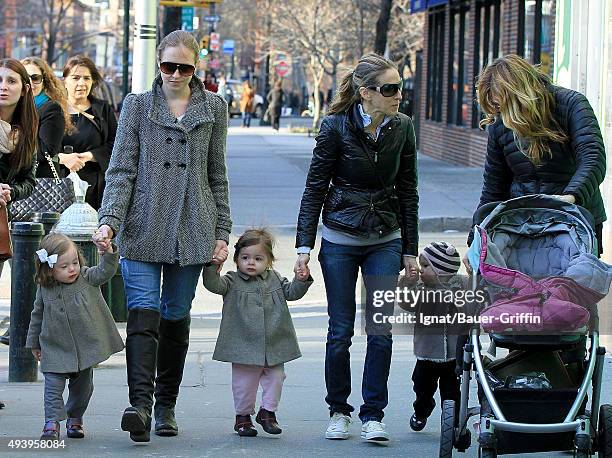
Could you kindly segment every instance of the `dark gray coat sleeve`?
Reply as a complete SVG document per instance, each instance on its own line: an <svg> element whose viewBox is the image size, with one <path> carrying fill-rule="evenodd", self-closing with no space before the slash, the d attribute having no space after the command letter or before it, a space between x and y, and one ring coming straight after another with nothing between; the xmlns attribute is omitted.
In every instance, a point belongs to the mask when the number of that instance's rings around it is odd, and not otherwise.
<svg viewBox="0 0 612 458"><path fill-rule="evenodd" d="M575 173L563 193L575 196L577 205L584 205L594 198L606 174L606 158L605 149L601 132L597 119L591 106L584 95L576 92L570 105L567 130L572 150L575 155L577 166Z"/></svg>
<svg viewBox="0 0 612 458"><path fill-rule="evenodd" d="M313 283L313 279L310 275L306 281L301 281L296 278L290 281L286 278L281 276L277 273L275 274L278 276L282 286L285 299L289 301L301 299L306 293L309 288Z"/></svg>
<svg viewBox="0 0 612 458"><path fill-rule="evenodd" d="M232 282L230 276L228 275L221 276L217 271L218 266L210 264L212 265L204 267L202 275L203 279L203 283L206 289L211 292L217 294L222 295L226 295L230 287Z"/></svg>
<svg viewBox="0 0 612 458"><path fill-rule="evenodd" d="M133 121L139 119L137 95L129 94L124 100L112 154L110 158L109 169L105 172L106 184L101 207L98 212L100 225L106 224L112 228L116 236L126 216L131 199L138 167L140 153L138 123Z"/></svg>

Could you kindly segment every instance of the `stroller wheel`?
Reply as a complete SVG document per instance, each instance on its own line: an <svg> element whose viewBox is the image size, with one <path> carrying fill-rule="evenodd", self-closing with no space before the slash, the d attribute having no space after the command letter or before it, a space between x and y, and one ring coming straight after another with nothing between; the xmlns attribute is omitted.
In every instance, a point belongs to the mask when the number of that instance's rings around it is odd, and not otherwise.
<svg viewBox="0 0 612 458"><path fill-rule="evenodd" d="M497 454L496 449L492 448L484 447L479 446L478 453L478 457L481 458L496 458Z"/></svg>
<svg viewBox="0 0 612 458"><path fill-rule="evenodd" d="M608 404L600 406L598 425L598 456L604 458L612 458L612 405L606 405Z"/></svg>
<svg viewBox="0 0 612 458"><path fill-rule="evenodd" d="M444 400L442 407L441 428L439 454L439 458L451 458L454 444L455 424L455 400Z"/></svg>

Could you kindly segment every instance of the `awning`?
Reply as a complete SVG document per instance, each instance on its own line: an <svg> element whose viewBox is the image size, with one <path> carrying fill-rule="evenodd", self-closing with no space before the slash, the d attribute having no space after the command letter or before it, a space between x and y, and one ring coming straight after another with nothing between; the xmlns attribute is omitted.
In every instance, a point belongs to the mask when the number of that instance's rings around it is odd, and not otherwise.
<svg viewBox="0 0 612 458"><path fill-rule="evenodd" d="M411 13L422 11L435 6L442 5L448 3L448 0L411 0L410 9L411 7Z"/></svg>

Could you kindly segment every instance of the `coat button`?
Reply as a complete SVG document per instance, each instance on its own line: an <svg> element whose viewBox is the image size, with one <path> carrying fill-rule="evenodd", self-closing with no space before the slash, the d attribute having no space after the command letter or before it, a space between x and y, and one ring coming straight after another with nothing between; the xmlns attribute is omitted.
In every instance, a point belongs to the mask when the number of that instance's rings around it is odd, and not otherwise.
<svg viewBox="0 0 612 458"><path fill-rule="evenodd" d="M184 169L186 168L186 164L185 163L181 163L177 165L180 165L178 166Z"/></svg>
<svg viewBox="0 0 612 458"><path fill-rule="evenodd" d="M180 143L184 145L185 144L188 142L184 139L182 139L181 138Z"/></svg>
<svg viewBox="0 0 612 458"><path fill-rule="evenodd" d="M64 308L60 308L60 312L64 312Z"/></svg>
<svg viewBox="0 0 612 458"><path fill-rule="evenodd" d="M172 142L172 138L168 137L166 140L167 145L168 144L171 144Z"/></svg>
<svg viewBox="0 0 612 458"><path fill-rule="evenodd" d="M171 165L170 162L165 162L164 165L165 168L168 169L169 169Z"/></svg>

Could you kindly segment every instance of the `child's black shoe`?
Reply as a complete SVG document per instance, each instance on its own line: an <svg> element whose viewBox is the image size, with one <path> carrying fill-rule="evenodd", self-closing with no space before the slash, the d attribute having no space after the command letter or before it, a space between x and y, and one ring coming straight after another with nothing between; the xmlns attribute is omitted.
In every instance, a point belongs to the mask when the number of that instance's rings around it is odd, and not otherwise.
<svg viewBox="0 0 612 458"><path fill-rule="evenodd" d="M282 430L277 422L276 418L275 413L267 410L263 408L260 408L255 420L263 427L264 431L270 434L281 434Z"/></svg>
<svg viewBox="0 0 612 458"><path fill-rule="evenodd" d="M418 418L415 413L413 414L410 419L410 425L411 429L418 432L419 431L423 430L426 425L427 421L427 418L423 419Z"/></svg>
<svg viewBox="0 0 612 458"><path fill-rule="evenodd" d="M84 438L83 422L81 418L68 418L66 425L67 433L67 437L72 438Z"/></svg>
<svg viewBox="0 0 612 458"><path fill-rule="evenodd" d="M59 422L55 421L47 421L44 426L43 432L40 439L42 441L58 441L60 437L60 426Z"/></svg>
<svg viewBox="0 0 612 458"><path fill-rule="evenodd" d="M257 431L254 427L250 415L236 415L236 419L234 429L237 432L239 436L249 437L253 437L257 435Z"/></svg>

